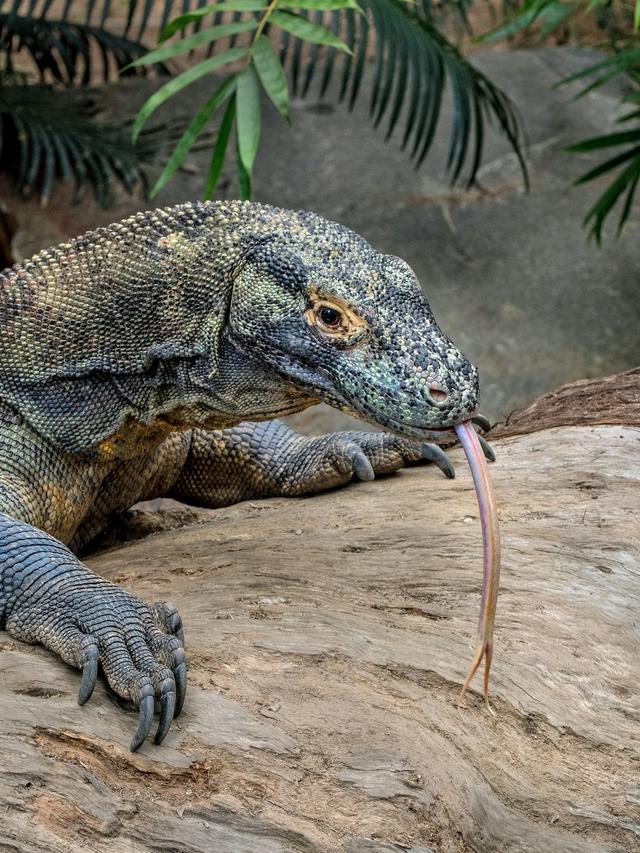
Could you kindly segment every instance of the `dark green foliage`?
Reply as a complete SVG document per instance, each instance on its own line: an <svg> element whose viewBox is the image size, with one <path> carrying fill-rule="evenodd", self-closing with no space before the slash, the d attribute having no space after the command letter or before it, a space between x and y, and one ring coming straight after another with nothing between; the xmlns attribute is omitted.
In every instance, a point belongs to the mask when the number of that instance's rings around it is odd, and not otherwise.
<svg viewBox="0 0 640 853"><path fill-rule="evenodd" d="M82 2L67 1L60 13L52 14L50 0L25 2L0 0L0 58L2 62L0 77L0 166L15 175L19 189L26 197L38 191L42 204L50 199L56 178L75 183L75 201L81 198L87 185L91 185L101 205L109 204L114 180L130 192L145 179L139 163L157 151L162 142L163 132L150 132L135 146L131 141L129 127L98 121L98 101L83 87L98 76L105 80L114 79L121 73L132 75L143 73L144 69L130 68L131 63L145 54L148 48L124 32L115 34L103 27L111 5L110 0ZM16 63L27 72L14 73Z"/></svg>
<svg viewBox="0 0 640 853"><path fill-rule="evenodd" d="M289 115L289 85L295 95L305 96L314 91L327 96L334 80L338 98L352 108L359 95L367 57L373 52L373 90L370 111L373 126L383 126L387 137L401 127L400 142L418 167L429 153L440 119L444 88L450 86L454 107L448 162L450 180L472 183L481 162L486 125L491 120L509 140L522 164L522 134L515 111L505 94L474 67L442 33L443 22L453 20L465 28L471 0L449 0L435 5L428 0L335 0L226 0L215 4L202 0L164 0L159 46L150 52L143 42L158 4L148 0L130 0L128 16L119 33L106 28L112 0L69 0L53 14L51 0L0 0L0 54L6 74L14 70L16 53L29 58L42 87L24 100L22 113L5 75L0 83L4 151L20 158L19 184L27 194L39 187L43 200L49 199L55 177L74 178L78 187L91 183L104 203L113 178L129 190L142 179L138 159L152 146L128 142L123 132L97 124L84 98L72 105L64 90L94 80L97 73L105 80L155 70L165 74L175 57L191 57L190 68L158 90L142 109L134 124L134 139L141 140L141 127L159 105L204 74L225 75L184 132L153 191L164 185L183 162L193 144L212 120L222 121L214 148L205 194L214 192L233 130L243 195L250 192L251 172L259 143L261 100L252 97L258 84L285 118ZM41 117L28 107L38 100Z"/></svg>
<svg viewBox="0 0 640 853"><path fill-rule="evenodd" d="M43 205L50 199L56 176L75 185L74 199L79 201L87 184L92 185L99 202L105 206L110 202L112 181L117 181L130 193L139 184L144 185L144 176L139 161L148 159L166 142L166 128L158 128L142 136L135 145L131 141L130 126L96 121L94 117L99 108L95 98L81 90L53 91L51 87L40 85L13 85L0 87L0 131L2 142L2 164L15 175L19 189L26 197L38 190Z"/></svg>
<svg viewBox="0 0 640 853"><path fill-rule="evenodd" d="M5 61L5 70L13 71L13 55L22 50L29 55L42 81L50 80L66 85L78 83L86 86L98 72L105 81L147 52L142 44L122 35L113 34L98 26L61 19L54 19L0 12L0 52ZM7 7L8 3L0 3L0 8Z"/></svg>
<svg viewBox="0 0 640 853"><path fill-rule="evenodd" d="M613 155L579 177L574 184L584 184L619 170L607 188L587 213L583 222L590 236L601 243L605 222L616 206L620 204L617 228L618 236L630 215L640 176L640 38L637 33L640 22L640 0L635 0L633 7L618 8L609 0L526 0L513 10L511 15L499 26L482 37L486 41L507 38L519 33L534 31L541 38L545 38L579 14L596 15L605 37L601 46L611 55L560 81L559 86L580 81L584 85L575 97L580 98L618 78L622 78L630 91L622 98L623 102L635 105L634 109L619 119L619 123L630 123L633 129L614 133L608 133L573 144L565 150L570 153L578 154L607 149Z"/></svg>
<svg viewBox="0 0 640 853"><path fill-rule="evenodd" d="M292 92L303 97L312 91L312 83L318 79L320 95L325 96L335 75L339 75L338 98L352 108L358 96L367 56L373 50L373 81L370 114L374 127L384 124L387 139L399 125L405 125L400 142L418 167L429 153L441 116L443 91L450 86L454 110L447 166L452 183L462 178L471 186L481 163L486 125L492 119L510 142L520 162L526 181L526 170L522 153L522 134L517 114L505 94L461 55L460 51L437 28L431 3L416 4L407 0L363 0L358 6L354 0L283 0L274 3L257 0L227 0L183 15L170 23L162 33L162 46L135 62L134 68L182 54L196 44L216 44L216 57L224 57L224 46L217 47L230 34L218 22L220 9L237 16L236 27L245 29L243 67L255 68L263 89L286 119L288 115L287 69ZM237 90L233 93L237 148L242 156L243 187L248 187L259 136L259 101L251 100L251 115L244 87L239 103ZM150 112L172 95L172 86L166 86L143 107L134 127L139 131ZM465 25L469 0L453 0L444 6ZM180 159L172 158L153 191L163 186L189 150L182 145ZM239 57L236 52L228 56L228 74L235 75ZM211 15L211 25L194 34L190 29ZM202 59L198 70L189 69L194 78L209 70ZM280 47L279 58L275 50L265 46L271 42ZM164 40L180 35L179 39L167 47ZM248 81L243 72L234 84ZM226 71L216 62L217 75ZM219 159L221 148L217 148L213 155ZM192 145L198 133L192 133Z"/></svg>

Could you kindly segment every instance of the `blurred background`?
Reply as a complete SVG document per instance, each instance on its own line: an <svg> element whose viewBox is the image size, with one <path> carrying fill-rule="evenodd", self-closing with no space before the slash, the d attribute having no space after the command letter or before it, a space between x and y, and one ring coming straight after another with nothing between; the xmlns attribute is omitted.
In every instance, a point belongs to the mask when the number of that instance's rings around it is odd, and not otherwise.
<svg viewBox="0 0 640 853"><path fill-rule="evenodd" d="M481 370L482 410L494 420L567 381L621 371L640 364L639 221L635 190L640 173L639 46L635 3L463 0L417 3L400 0L301 0L297 3L236 0L224 3L106 0L0 2L0 120L0 249L3 267L76 234L143 209L197 199L246 197L284 207L309 209L354 228L381 251L400 255L414 267L441 325ZM318 413L297 416L306 430L334 428L346 418Z"/></svg>

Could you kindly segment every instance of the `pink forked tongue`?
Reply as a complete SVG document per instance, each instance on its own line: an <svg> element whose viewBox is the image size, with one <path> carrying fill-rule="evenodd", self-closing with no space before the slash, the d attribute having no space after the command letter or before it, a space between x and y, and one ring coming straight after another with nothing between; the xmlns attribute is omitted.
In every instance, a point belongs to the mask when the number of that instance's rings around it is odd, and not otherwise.
<svg viewBox="0 0 640 853"><path fill-rule="evenodd" d="M483 539L483 577L480 613L476 651L461 690L460 699L461 701L482 661L485 660L483 689L484 700L489 709L488 693L489 679L493 650L493 637L500 573L500 537L497 510L490 476L486 460L479 440L472 423L468 421L455 426L455 431L465 452L472 474L479 508Z"/></svg>

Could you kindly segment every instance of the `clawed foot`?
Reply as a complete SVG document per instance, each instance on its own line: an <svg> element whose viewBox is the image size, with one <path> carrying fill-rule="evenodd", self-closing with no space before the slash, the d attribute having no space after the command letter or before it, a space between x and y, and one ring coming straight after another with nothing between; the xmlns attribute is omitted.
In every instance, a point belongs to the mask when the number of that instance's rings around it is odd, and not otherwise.
<svg viewBox="0 0 640 853"><path fill-rule="evenodd" d="M119 696L132 702L139 710L138 728L130 744L131 751L137 750L147 738L153 724L156 701L159 705L159 720L154 742L159 745L167 734L173 719L179 715L185 699L187 679L187 665L183 644L182 622L174 606L169 603L159 603L151 607L118 587L96 577L90 588L60 589L43 605L15 609L8 628L15 637L31 642L40 642L63 658L66 662L82 669L78 701L81 706L90 699L95 686L100 664L110 686Z"/></svg>
<svg viewBox="0 0 640 853"><path fill-rule="evenodd" d="M406 466L423 462L434 462L447 477L454 477L453 465L444 451L435 444L415 442L389 433L352 432L334 433L314 438L295 437L298 444L295 455L290 456L284 469L280 487L280 494L292 496L323 491L345 484L352 480L371 481L377 475L390 474Z"/></svg>
<svg viewBox="0 0 640 853"><path fill-rule="evenodd" d="M328 479L332 475L343 480L353 477L363 481L373 480L376 475L392 473L406 466L427 462L434 463L449 479L455 476L455 468L445 451L435 443L427 442L422 443L406 439L390 433L342 432L314 440L321 443L324 439L322 466ZM495 453L487 441L479 434L479 439L485 455L490 462L495 461ZM470 420L481 430L487 430L491 427L488 419L480 414Z"/></svg>

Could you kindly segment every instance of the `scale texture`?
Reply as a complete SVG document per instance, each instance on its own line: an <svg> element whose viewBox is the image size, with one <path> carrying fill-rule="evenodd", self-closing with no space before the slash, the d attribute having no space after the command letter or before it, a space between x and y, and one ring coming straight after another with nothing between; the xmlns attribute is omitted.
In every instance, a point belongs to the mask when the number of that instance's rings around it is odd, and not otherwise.
<svg viewBox="0 0 640 853"><path fill-rule="evenodd" d="M397 257L379 254L356 233L314 215L248 203L194 203L137 215L45 251L0 275L0 623L15 639L42 644L83 672L78 701L83 705L93 693L100 664L111 688L138 708L140 721L130 747L137 750L149 733L159 704L158 744L184 705L187 673L182 620L171 602L148 604L91 572L77 557L115 519L138 501L169 496L203 507L225 506L245 499L308 494L392 472L408 464L432 461L451 477L452 465L437 443L451 437L451 426L475 415L478 401L478 372L440 330L411 268ZM302 410L320 400L386 429L384 433L345 432L312 438L298 435L274 418Z"/></svg>

